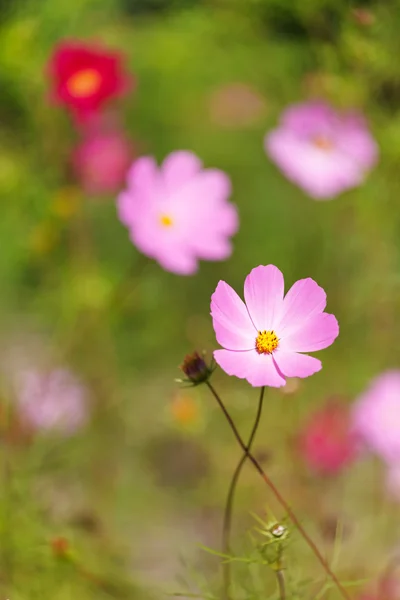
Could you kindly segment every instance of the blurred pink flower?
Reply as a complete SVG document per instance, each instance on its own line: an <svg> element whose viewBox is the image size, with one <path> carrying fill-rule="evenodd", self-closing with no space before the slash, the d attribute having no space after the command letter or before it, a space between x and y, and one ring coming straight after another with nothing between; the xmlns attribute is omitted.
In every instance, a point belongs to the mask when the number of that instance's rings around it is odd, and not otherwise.
<svg viewBox="0 0 400 600"><path fill-rule="evenodd" d="M264 99L256 90L246 83L230 83L220 87L211 94L209 107L211 119L217 125L228 128L237 129L251 125L259 119L263 117L266 109L266 104Z"/></svg>
<svg viewBox="0 0 400 600"><path fill-rule="evenodd" d="M378 147L361 115L351 114L339 114L330 106L321 102L311 102L292 106L283 113L280 125L265 137L265 147L268 154L283 172L286 177L315 199L331 199L343 191L360 185L364 180L367 173L378 160Z"/></svg>
<svg viewBox="0 0 400 600"><path fill-rule="evenodd" d="M386 462L391 464L400 463L400 370L391 370L383 373L374 379L368 388L358 399L353 408L352 419L354 430L367 447L378 455Z"/></svg>
<svg viewBox="0 0 400 600"><path fill-rule="evenodd" d="M74 151L72 158L73 167L77 177L86 193L92 195L114 193L118 191L124 183L127 171L132 161L133 155L133 146L120 130L116 129L105 128L100 125L100 127L87 129L83 140Z"/></svg>
<svg viewBox="0 0 400 600"><path fill-rule="evenodd" d="M29 428L36 430L44 430L55 431L64 435L70 435L86 424L89 415L88 398L85 388L68 370L58 369L47 373L32 369L20 372L16 381L16 402L21 421Z"/></svg>
<svg viewBox="0 0 400 600"><path fill-rule="evenodd" d="M351 430L349 408L336 401L330 401L327 405L313 414L311 416L301 431L298 440L298 449L303 460L311 470L324 475L334 475L338 473L356 458L358 451L358 439Z"/></svg>
<svg viewBox="0 0 400 600"><path fill-rule="evenodd" d="M195 154L187 151L178 151L170 154L159 168L153 157L142 157L135 162L128 174L128 189L119 195L118 202L119 219L129 228L131 241L146 255L157 260L164 269L183 275L188 275L197 271L199 259L217 261L226 259L233 252L229 238L238 230L238 218L236 208L227 201L232 189L230 181L225 172L215 169L203 169L201 161Z"/></svg>
<svg viewBox="0 0 400 600"><path fill-rule="evenodd" d="M217 340L224 349L214 351L215 360L227 374L246 379L253 386L265 386L280 387L285 385L287 377L308 377L323 368L321 362L315 358L302 353L320 350L331 345L339 332L337 320L333 315L325 313L326 295L323 289L311 278L296 281L284 298L284 279L280 270L273 265L255 267L246 278L244 286L245 304L227 283L220 281L212 297L211 304L211 313Z"/></svg>

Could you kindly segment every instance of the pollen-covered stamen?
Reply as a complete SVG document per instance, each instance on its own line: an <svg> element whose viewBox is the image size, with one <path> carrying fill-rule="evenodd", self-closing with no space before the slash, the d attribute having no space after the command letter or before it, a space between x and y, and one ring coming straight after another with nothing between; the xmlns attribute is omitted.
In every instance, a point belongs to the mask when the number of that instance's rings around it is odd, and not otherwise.
<svg viewBox="0 0 400 600"><path fill-rule="evenodd" d="M328 152L332 150L334 146L333 142L327 137L323 135L317 135L312 139L312 143L319 149Z"/></svg>
<svg viewBox="0 0 400 600"><path fill-rule="evenodd" d="M259 332L255 342L256 347L256 351L260 354L271 354L278 346L279 340L275 332L272 330L268 331L264 330Z"/></svg>
<svg viewBox="0 0 400 600"><path fill-rule="evenodd" d="M168 215L162 215L160 218L160 222L162 226L167 228L172 226L173 225L173 221L171 217Z"/></svg>
<svg viewBox="0 0 400 600"><path fill-rule="evenodd" d="M101 83L101 75L97 70L90 68L86 69L83 69L77 72L70 77L67 82L67 87L70 94L77 98L82 98L93 95L99 90Z"/></svg>

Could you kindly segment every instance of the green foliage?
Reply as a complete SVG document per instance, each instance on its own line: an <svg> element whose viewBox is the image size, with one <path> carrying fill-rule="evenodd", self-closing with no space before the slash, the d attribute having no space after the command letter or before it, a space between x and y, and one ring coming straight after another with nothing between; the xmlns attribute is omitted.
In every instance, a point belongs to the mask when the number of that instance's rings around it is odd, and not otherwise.
<svg viewBox="0 0 400 600"><path fill-rule="evenodd" d="M177 587L176 578L183 570L175 557L191 558L205 580L191 586L187 597L219 598L219 561L209 563L194 551L198 542L217 548L226 485L237 456L231 438L207 396L196 396L197 420L192 429L172 410L178 365L188 351L216 348L209 317L209 298L219 279L228 280L240 293L244 277L255 264L275 263L284 271L287 283L311 275L328 291L328 309L339 317L341 337L323 356L324 371L304 383L293 399L272 393L258 441L271 469L328 555L335 550L335 568L359 588L381 568L398 534L396 506L382 506L381 484L374 465L363 465L338 482L312 481L298 463L291 446L301 419L330 393L353 397L378 370L398 364L399 319L400 213L398 206L398 165L400 158L400 99L398 1L368 2L277 0L117 0L2 0L0 7L0 240L0 310L2 378L7 379L9 360L16 347L28 351L32 337L51 348L52 361L73 367L93 390L94 418L88 430L67 442L39 437L25 445L2 432L0 499L0 596L12 600L131 598L145 600L147 587L155 597ZM138 254L116 216L113 199L89 199L78 189L69 169L69 154L79 138L66 114L49 103L45 66L54 45L62 38L98 39L126 53L128 66L137 76L138 88L119 108L139 153L152 153L159 159L178 147L195 150L207 165L222 168L230 175L241 221L232 258L224 263L204 263L195 278L177 278ZM327 203L315 203L288 182L264 155L263 138L286 105L310 97L324 97L340 107L364 110L381 149L381 162L362 187ZM259 538L234 557L236 599L276 598L275 551L281 541L261 547ZM289 598L323 598L329 587L293 531L286 546ZM261 111L245 125L220 123L215 115L215 98L220 89L237 82L247 85L260 101ZM242 429L250 426L254 401L251 389L215 374ZM247 473L240 492L237 539L247 528L246 515L265 503L265 493ZM323 526L344 514L351 525L339 551ZM52 540L62 537L69 540L74 560L61 560L52 551ZM7 389L5 382L0 411L1 428Z"/></svg>

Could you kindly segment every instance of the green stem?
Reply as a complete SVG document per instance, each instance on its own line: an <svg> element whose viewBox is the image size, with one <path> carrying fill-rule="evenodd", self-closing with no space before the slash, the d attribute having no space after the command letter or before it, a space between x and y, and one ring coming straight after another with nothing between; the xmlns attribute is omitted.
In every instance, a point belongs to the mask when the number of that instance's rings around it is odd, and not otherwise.
<svg viewBox="0 0 400 600"><path fill-rule="evenodd" d="M238 443L273 494L303 538L318 560L324 570L334 583L342 596L346 600L351 600L349 595L332 570L315 543L308 534L291 508L272 481L264 471L257 460L247 449L241 437L233 420L215 389L208 380L206 384L216 400L224 414Z"/></svg>
<svg viewBox="0 0 400 600"><path fill-rule="evenodd" d="M247 451L244 452L235 470L230 484L224 512L223 526L222 545L224 554L230 554L230 543L232 520L232 516L235 493L240 474L250 451L259 425L262 412L265 387L262 387L260 394L256 418L246 447ZM231 566L230 562L224 562L223 567L224 595L226 600L230 599L231 575Z"/></svg>

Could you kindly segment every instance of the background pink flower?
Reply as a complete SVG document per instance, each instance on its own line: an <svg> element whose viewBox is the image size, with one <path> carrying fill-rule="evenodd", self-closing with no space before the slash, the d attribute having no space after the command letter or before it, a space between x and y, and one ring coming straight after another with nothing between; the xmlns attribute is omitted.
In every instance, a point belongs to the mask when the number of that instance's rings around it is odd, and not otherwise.
<svg viewBox="0 0 400 600"><path fill-rule="evenodd" d="M358 452L358 440L350 426L350 417L348 407L336 401L330 401L323 408L312 414L300 432L297 448L303 460L310 469L324 475L335 475L355 459Z"/></svg>
<svg viewBox="0 0 400 600"><path fill-rule="evenodd" d="M226 259L233 252L229 238L238 230L238 218L236 208L227 201L231 191L231 184L227 175L218 169L203 169L201 161L193 153L186 151L177 151L169 155L159 168L153 157L142 157L136 161L128 174L128 189L119 195L118 202L119 219L128 227L131 240L141 252L158 261L164 269L183 275L193 274L197 269L199 259L218 261Z"/></svg>
<svg viewBox="0 0 400 600"><path fill-rule="evenodd" d="M132 144L119 129L90 128L86 133L83 140L76 148L72 157L73 168L85 192L91 195L113 193L117 192L124 183L127 171L132 161L134 153Z"/></svg>
<svg viewBox="0 0 400 600"><path fill-rule="evenodd" d="M79 381L68 371L64 369L57 369L47 373L33 369L20 372L16 382L16 399L18 412L23 423L35 430L47 430L69 435L85 425L89 417L88 396L87 391Z"/></svg>
<svg viewBox="0 0 400 600"><path fill-rule="evenodd" d="M389 464L400 463L400 369L385 372L374 379L366 391L359 397L354 406L352 418L354 429L366 446Z"/></svg>
<svg viewBox="0 0 400 600"><path fill-rule="evenodd" d="M280 387L285 385L287 377L308 377L323 368L320 360L302 353L316 351L327 347L332 344L339 332L337 320L333 315L325 313L326 295L323 289L311 278L296 281L284 298L284 279L280 270L273 265L255 267L246 278L244 286L245 304L227 283L220 281L212 297L211 304L211 313L217 340L224 349L215 351L214 356L216 361L227 374L246 379L252 386L265 386Z"/></svg>
<svg viewBox="0 0 400 600"><path fill-rule="evenodd" d="M350 188L357 186L362 183L367 173L376 163L378 156L378 147L361 115L351 114L340 114L326 104L314 102L292 106L283 113L279 126L265 137L265 147L268 154L289 180L296 184L312 197L318 199L329 199Z"/></svg>

